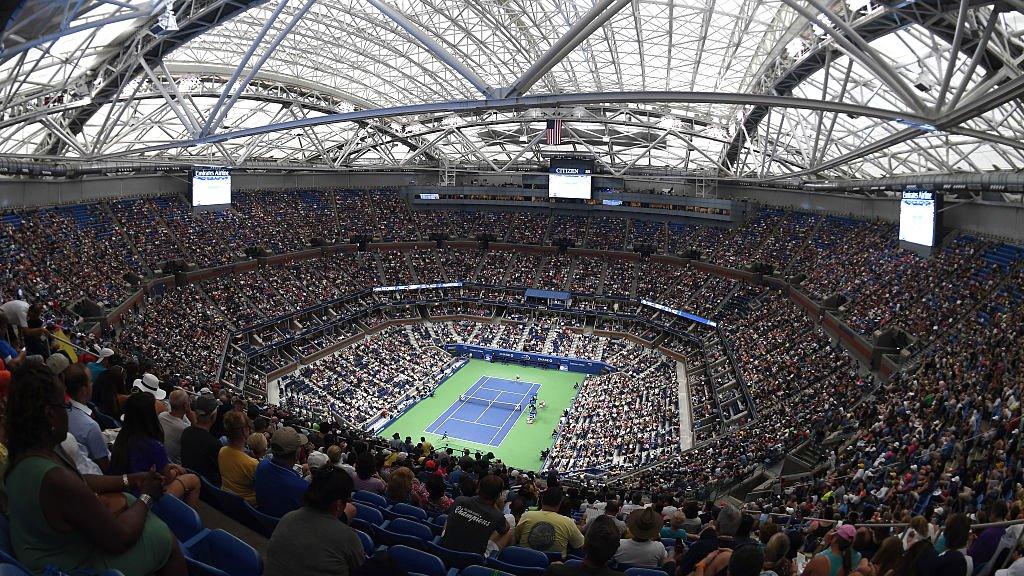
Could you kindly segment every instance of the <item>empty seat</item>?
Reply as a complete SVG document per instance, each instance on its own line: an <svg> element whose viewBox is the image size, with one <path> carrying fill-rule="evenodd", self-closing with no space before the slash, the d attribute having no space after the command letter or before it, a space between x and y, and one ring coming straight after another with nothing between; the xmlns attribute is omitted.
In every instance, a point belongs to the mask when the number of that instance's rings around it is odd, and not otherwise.
<svg viewBox="0 0 1024 576"><path fill-rule="evenodd" d="M402 503L396 503L389 508L391 512L398 516L411 518L423 522L427 522L427 515L425 511L418 507Z"/></svg>
<svg viewBox="0 0 1024 576"><path fill-rule="evenodd" d="M373 556L375 552L375 545L370 535L365 532L361 530L355 530L358 536L363 547L366 557L369 558Z"/></svg>
<svg viewBox="0 0 1024 576"><path fill-rule="evenodd" d="M257 520L261 529L256 531L260 533L260 534L269 539L272 535L281 518L263 513L246 502L247 512L249 515Z"/></svg>
<svg viewBox="0 0 1024 576"><path fill-rule="evenodd" d="M390 546L400 544L424 550L433 537L431 530L424 525L404 518L397 519L387 522L376 531L376 535L380 542Z"/></svg>
<svg viewBox="0 0 1024 576"><path fill-rule="evenodd" d="M458 574L461 576L514 576L512 574L487 567L477 565L473 565L462 569Z"/></svg>
<svg viewBox="0 0 1024 576"><path fill-rule="evenodd" d="M436 555L442 559L446 566L453 568L464 568L473 565L481 565L485 564L485 558L482 554L452 550L444 547L440 545L440 536L437 536L433 541L429 542L427 548L429 552Z"/></svg>
<svg viewBox="0 0 1024 576"><path fill-rule="evenodd" d="M223 530L217 529L209 532L202 538L188 546L188 553L190 557L206 565L214 568L231 576L250 576L254 574L261 574L263 568L262 561L257 551L244 542Z"/></svg>
<svg viewBox="0 0 1024 576"><path fill-rule="evenodd" d="M364 490L356 490L352 496L353 500L366 503L371 504L379 508L388 508L388 501L382 496L375 493Z"/></svg>
<svg viewBox="0 0 1024 576"><path fill-rule="evenodd" d="M517 576L541 576L546 570L549 564L548 557L542 552L516 546L511 546L501 551L497 557L487 557L488 566L511 573Z"/></svg>
<svg viewBox="0 0 1024 576"><path fill-rule="evenodd" d="M410 572L422 574L425 576L446 576L445 566L441 559L431 554L412 548L402 545L398 545L388 548L388 554L393 560Z"/></svg>
<svg viewBox="0 0 1024 576"><path fill-rule="evenodd" d="M171 495L164 495L153 507L153 511L171 530L178 539L183 542L188 541L205 529L197 512L188 505Z"/></svg>

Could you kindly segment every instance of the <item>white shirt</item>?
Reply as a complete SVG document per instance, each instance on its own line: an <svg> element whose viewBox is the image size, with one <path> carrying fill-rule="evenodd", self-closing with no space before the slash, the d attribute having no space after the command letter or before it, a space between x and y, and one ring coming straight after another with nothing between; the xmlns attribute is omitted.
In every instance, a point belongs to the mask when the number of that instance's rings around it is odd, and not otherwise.
<svg viewBox="0 0 1024 576"><path fill-rule="evenodd" d="M638 541L631 539L622 539L618 549L614 556L614 560L620 564L626 564L634 566L655 567L662 565L667 557L667 551L665 547L659 540L643 541Z"/></svg>
<svg viewBox="0 0 1024 576"><path fill-rule="evenodd" d="M5 315L8 321L11 325L24 328L27 327L27 314L30 307L28 302L21 300L12 300L0 305L0 309Z"/></svg>

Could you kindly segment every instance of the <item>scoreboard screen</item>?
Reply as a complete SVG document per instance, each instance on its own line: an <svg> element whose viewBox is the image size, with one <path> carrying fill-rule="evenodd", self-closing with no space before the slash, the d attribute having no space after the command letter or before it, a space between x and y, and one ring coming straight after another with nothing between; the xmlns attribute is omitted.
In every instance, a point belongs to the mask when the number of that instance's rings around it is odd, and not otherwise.
<svg viewBox="0 0 1024 576"><path fill-rule="evenodd" d="M549 198L591 199L593 170L593 161L574 159L556 159L551 160L549 171L548 182Z"/></svg>
<svg viewBox="0 0 1024 576"><path fill-rule="evenodd" d="M937 200L934 192L905 190L902 195L900 206L899 240L918 245L930 247L934 246L936 233L936 220Z"/></svg>
<svg viewBox="0 0 1024 576"><path fill-rule="evenodd" d="M231 175L229 170L221 168L197 168L193 171L192 180L192 207L221 206L230 205L232 200L231 195Z"/></svg>

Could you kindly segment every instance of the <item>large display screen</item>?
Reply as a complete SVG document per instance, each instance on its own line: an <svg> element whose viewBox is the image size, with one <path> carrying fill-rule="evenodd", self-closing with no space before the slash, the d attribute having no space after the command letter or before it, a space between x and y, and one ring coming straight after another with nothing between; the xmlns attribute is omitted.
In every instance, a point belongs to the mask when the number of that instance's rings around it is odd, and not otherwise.
<svg viewBox="0 0 1024 576"><path fill-rule="evenodd" d="M935 239L936 198L934 192L912 191L903 191L900 207L900 217L899 240L925 246L933 246Z"/></svg>
<svg viewBox="0 0 1024 576"><path fill-rule="evenodd" d="M192 184L192 197L193 207L206 206L231 205L231 176L229 170L218 168L198 168L193 171Z"/></svg>
<svg viewBox="0 0 1024 576"><path fill-rule="evenodd" d="M549 171L548 188L550 198L591 199L593 168L593 161L573 159L552 159Z"/></svg>

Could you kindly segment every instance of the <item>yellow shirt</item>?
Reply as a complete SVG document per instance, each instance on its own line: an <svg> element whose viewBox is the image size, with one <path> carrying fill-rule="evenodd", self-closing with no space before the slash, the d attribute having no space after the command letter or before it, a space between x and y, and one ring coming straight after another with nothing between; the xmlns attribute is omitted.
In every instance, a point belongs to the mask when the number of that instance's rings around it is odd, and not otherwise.
<svg viewBox="0 0 1024 576"><path fill-rule="evenodd" d="M218 466L221 474L222 488L243 497L252 505L256 506L256 497L254 489L254 479L258 461L242 451L229 446L225 446L220 449L218 456Z"/></svg>
<svg viewBox="0 0 1024 576"><path fill-rule="evenodd" d="M572 518L561 515L556 512L542 511L529 511L524 513L516 527L516 540L519 546L534 548L542 538L536 537L531 545L530 532L539 524L548 523L554 528L553 541L551 545L546 547L539 546L535 548L544 551L561 552L564 558L566 556L568 547L575 549L583 548L584 536L579 530Z"/></svg>
<svg viewBox="0 0 1024 576"><path fill-rule="evenodd" d="M423 455L428 456L434 449L433 445L428 441L422 442Z"/></svg>

